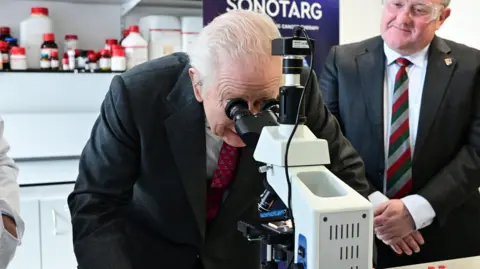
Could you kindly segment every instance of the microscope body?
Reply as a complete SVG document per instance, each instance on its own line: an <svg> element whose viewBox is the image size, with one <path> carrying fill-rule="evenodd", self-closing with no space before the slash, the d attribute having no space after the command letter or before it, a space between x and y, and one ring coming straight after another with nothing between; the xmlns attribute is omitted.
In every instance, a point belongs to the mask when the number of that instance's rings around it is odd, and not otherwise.
<svg viewBox="0 0 480 269"><path fill-rule="evenodd" d="M228 102L225 111L227 116L235 122L236 131L247 146L254 147L254 159L263 165L258 171L266 174L265 191L259 199L259 216L258 223L238 222L238 228L248 240L261 240L276 251L285 252L294 256L292 268L303 269L372 269L373 237L373 207L371 203L326 168L331 161L327 140L317 138L305 124L306 120L304 100L305 87L300 84L304 58L311 53L313 63L314 40L309 39L305 29L296 27L294 36L289 38L280 38L272 40L272 55L283 56L283 65L284 85L279 88L280 100L266 104L255 116L249 111L247 101L237 98ZM287 207L283 210L270 210L278 197ZM276 268L277 258L268 260L268 268ZM306 38L299 37L302 30ZM313 72L311 68L306 84Z"/></svg>
<svg viewBox="0 0 480 269"><path fill-rule="evenodd" d="M291 185L292 209L295 224L294 235L294 261L298 268L327 269L372 269L373 225L373 208L371 203L337 177L324 166L330 163L329 151L327 141L316 137L306 125L299 125L289 147L288 162ZM269 185L284 203L288 205L288 185L286 180L284 159L287 141L293 127L288 125L266 126L262 131L254 153L255 160L266 164L266 178Z"/></svg>

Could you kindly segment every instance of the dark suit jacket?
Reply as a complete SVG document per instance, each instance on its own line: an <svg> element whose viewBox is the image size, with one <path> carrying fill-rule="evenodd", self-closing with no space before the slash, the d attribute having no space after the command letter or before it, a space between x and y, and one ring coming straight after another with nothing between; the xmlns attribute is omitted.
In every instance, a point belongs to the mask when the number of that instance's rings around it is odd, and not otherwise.
<svg viewBox="0 0 480 269"><path fill-rule="evenodd" d="M480 254L480 166L480 52L476 50L454 42L435 37L430 47L429 59L423 92L417 138L412 167L413 192L426 198L437 214L433 224L427 228L421 230L427 242L419 255L425 260L443 259ZM376 37L362 42L333 47L328 57L320 78L320 86L326 104L330 111L338 120L345 135L360 154L365 162L367 178L378 189L382 190L385 171L383 101L385 62L382 37ZM447 57L453 61L451 65L446 64Z"/></svg>
<svg viewBox="0 0 480 269"><path fill-rule="evenodd" d="M125 73L114 78L101 108L101 113L93 128L91 136L81 156L78 178L73 193L67 198L72 217L74 249L80 269L128 269L161 268L191 269L198 255L207 269L234 269L259 268L259 244L247 242L237 230L237 220L252 220L256 209L256 200L263 190L261 177L252 156L252 150L242 149L236 180L217 217L207 231L206 222L206 150L204 112L202 104L196 101L188 73L189 64L187 55L179 53L140 65ZM338 123L325 107L320 94L317 81L313 80L312 86L308 88L307 104L308 125L316 135L329 141L332 164L331 170L358 191L366 196L369 192L362 161L351 145L342 135Z"/></svg>

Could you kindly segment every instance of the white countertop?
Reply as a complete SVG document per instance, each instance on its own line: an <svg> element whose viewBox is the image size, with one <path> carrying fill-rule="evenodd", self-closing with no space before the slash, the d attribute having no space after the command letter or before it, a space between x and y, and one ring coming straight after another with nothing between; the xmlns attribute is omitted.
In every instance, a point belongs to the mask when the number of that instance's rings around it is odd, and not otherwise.
<svg viewBox="0 0 480 269"><path fill-rule="evenodd" d="M439 265L446 265L445 269L479 269L480 267L480 256L469 258L468 258L452 260L437 262L428 263L409 266L390 268L393 269L428 269L428 266L433 266L437 269Z"/></svg>
<svg viewBox="0 0 480 269"><path fill-rule="evenodd" d="M24 161L15 161L19 169L18 183L23 186L35 184L49 184L67 182L75 182L78 175L78 171L79 159L70 159L66 160L46 160Z"/></svg>

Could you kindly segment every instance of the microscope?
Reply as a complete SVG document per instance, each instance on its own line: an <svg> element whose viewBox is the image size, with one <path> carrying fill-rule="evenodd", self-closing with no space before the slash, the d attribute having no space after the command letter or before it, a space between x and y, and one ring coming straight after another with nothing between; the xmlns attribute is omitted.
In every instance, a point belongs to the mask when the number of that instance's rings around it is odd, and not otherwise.
<svg viewBox="0 0 480 269"><path fill-rule="evenodd" d="M314 49L315 42L302 27L295 27L293 37L280 38L272 40L272 55L283 56L283 67L284 83L279 90L279 101L271 100L265 103L259 113L253 114L249 111L247 102L241 99L232 99L225 108L226 115L235 122L236 131L247 146L255 148L254 159L261 164L258 171L265 174L264 191L258 201L258 219L256 223L238 222L238 229L249 241L261 241L267 245L267 259L262 265L264 269L277 269L280 262L287 262L287 269L372 269L373 223L373 207L371 203L327 169L330 159L327 141L316 137L306 125L305 104L304 98L305 87L301 85L301 76L306 56L311 55L310 71L305 84L307 86L313 73Z"/></svg>

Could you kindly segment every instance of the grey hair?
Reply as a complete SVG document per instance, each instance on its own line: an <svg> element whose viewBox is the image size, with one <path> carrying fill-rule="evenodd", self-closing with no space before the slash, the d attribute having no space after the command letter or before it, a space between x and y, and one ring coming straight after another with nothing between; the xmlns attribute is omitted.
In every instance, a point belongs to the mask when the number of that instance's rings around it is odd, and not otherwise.
<svg viewBox="0 0 480 269"><path fill-rule="evenodd" d="M446 7L448 7L450 4L451 0L441 0L441 4Z"/></svg>
<svg viewBox="0 0 480 269"><path fill-rule="evenodd" d="M440 0L440 4L444 6L444 7L448 7L450 4L451 0ZM384 5L386 0L381 1L383 2Z"/></svg>
<svg viewBox="0 0 480 269"><path fill-rule="evenodd" d="M267 15L255 11L239 10L232 10L217 17L210 23L202 29L200 33L192 45L191 49L188 53L192 67L196 69L200 77L196 83L201 82L203 91L214 83L216 71L223 65L235 63L244 63L246 68L252 68L256 66L263 66L263 62L270 60L271 50L271 40L282 36L281 35L274 21Z"/></svg>

